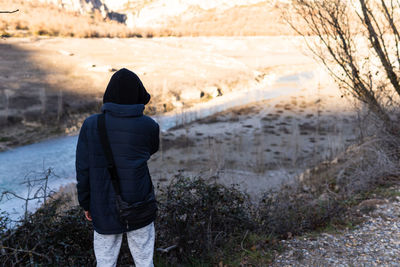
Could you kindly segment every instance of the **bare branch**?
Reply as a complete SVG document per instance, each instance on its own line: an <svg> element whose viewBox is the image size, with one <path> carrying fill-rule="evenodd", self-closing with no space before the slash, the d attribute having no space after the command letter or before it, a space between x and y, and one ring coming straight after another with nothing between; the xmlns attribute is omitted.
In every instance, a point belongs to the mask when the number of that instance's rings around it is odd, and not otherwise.
<svg viewBox="0 0 400 267"><path fill-rule="evenodd" d="M2 13L12 14L10 13L15 13L19 11L19 9L17 9L13 11L0 11L0 15Z"/></svg>
<svg viewBox="0 0 400 267"><path fill-rule="evenodd" d="M361 5L364 18L364 23L365 23L369 33L369 39L371 44L378 55L386 72L388 77L394 88L400 96L400 84L397 76L393 69L393 65L391 64L389 59L387 58L383 48L384 42L381 46L382 39L379 38L374 27L373 27L370 16L372 11L367 7L365 0L360 0Z"/></svg>
<svg viewBox="0 0 400 267"><path fill-rule="evenodd" d="M394 19L394 9L393 0L391 3L391 10L390 12L384 0L381 1L385 16L389 23L391 29L394 35L396 51L397 58L399 65L400 63L400 56L399 45L400 35L395 24Z"/></svg>
<svg viewBox="0 0 400 267"><path fill-rule="evenodd" d="M166 248L157 248L156 250L162 253L167 253L171 250L177 248L177 245L174 245L170 246Z"/></svg>
<svg viewBox="0 0 400 267"><path fill-rule="evenodd" d="M296 19L302 19L308 27L304 28L296 21L288 23L298 33L304 37L308 46L318 61L322 62L337 84L359 100L367 104L371 110L389 125L391 120L388 107L390 101L393 106L393 94L400 96L400 88L396 66L391 62L389 49L392 43L385 40L385 30L391 27L393 32L397 31L393 16L393 10L382 8L381 12L386 17L382 23L379 14L369 7L364 0L358 0L361 5L361 14L348 2L340 0L294 0L294 12L297 16ZM310 33L320 41L311 46L306 38ZM361 38L365 38L373 45L365 50L359 46L363 44ZM379 61L375 67L379 70L372 71L370 65L376 63L369 58L372 53ZM382 77L379 73L386 73L386 77ZM394 43L398 44L398 40L396 35ZM387 86L389 80L392 87ZM358 17L359 21L354 20Z"/></svg>
<svg viewBox="0 0 400 267"><path fill-rule="evenodd" d="M0 249L4 249L9 250L16 252L20 252L24 253L31 254L41 257L42 257L48 260L48 262L51 262L51 259L47 256L43 254L35 252L36 251L31 250L19 249L3 246L1 246Z"/></svg>

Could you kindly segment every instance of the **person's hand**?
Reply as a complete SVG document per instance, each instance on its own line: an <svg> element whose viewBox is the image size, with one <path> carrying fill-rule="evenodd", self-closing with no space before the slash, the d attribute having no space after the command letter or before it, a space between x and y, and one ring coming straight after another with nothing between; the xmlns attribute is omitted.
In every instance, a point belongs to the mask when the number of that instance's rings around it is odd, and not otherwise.
<svg viewBox="0 0 400 267"><path fill-rule="evenodd" d="M92 217L91 216L90 211L84 211L85 216L88 221L92 221Z"/></svg>

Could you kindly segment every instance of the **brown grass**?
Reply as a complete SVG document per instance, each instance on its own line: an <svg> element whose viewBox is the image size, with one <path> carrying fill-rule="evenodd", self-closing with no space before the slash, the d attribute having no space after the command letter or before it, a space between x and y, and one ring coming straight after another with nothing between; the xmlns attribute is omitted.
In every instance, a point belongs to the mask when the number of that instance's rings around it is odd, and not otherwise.
<svg viewBox="0 0 400 267"><path fill-rule="evenodd" d="M7 9L19 9L19 12L12 14L2 14L0 17L0 32L3 37L45 36L52 36L75 37L85 38L102 37L119 37L123 38L128 37L142 36L142 34L135 31L120 23L113 21L107 21L103 19L100 13L96 12L92 14L81 14L77 12L71 12L57 7L51 4L44 4L37 1L30 2L19 0L1 0L1 8L7 7Z"/></svg>
<svg viewBox="0 0 400 267"><path fill-rule="evenodd" d="M198 9L198 15L188 20L177 17L170 20L164 28L141 28L133 29L115 21L105 20L98 11L91 14L82 14L65 10L51 4L46 4L36 1L10 0L0 0L0 8L10 10L19 8L20 12L13 14L1 14L0 19L0 34L4 37L47 36L78 37L78 38L117 37L121 38L136 37L184 36L252 36L275 35L291 35L296 34L281 17L281 11L288 8L284 6L272 6L268 3L261 3L245 6L237 6L224 11Z"/></svg>
<svg viewBox="0 0 400 267"><path fill-rule="evenodd" d="M296 35L295 31L287 24L281 16L283 10L289 8L285 5L273 6L267 2L264 2L246 6L237 6L221 12L214 9L203 11L201 15L186 21L177 18L169 24L169 28L164 30L173 35L184 36L253 36Z"/></svg>

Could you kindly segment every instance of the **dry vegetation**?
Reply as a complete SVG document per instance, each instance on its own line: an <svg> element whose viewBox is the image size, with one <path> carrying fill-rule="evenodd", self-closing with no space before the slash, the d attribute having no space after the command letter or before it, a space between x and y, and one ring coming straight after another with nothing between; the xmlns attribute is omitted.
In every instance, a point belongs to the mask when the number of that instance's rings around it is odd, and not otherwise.
<svg viewBox="0 0 400 267"><path fill-rule="evenodd" d="M52 36L75 37L85 38L102 37L122 37L120 38L141 36L141 34L127 27L123 24L112 21L107 21L103 19L101 14L96 12L92 14L83 15L77 12L73 12L67 11L50 4L45 4L34 1L25 1L19 0L15 1L7 0L1 0L1 6L13 10L18 8L19 12L11 15L6 13L0 17L0 32L3 37L41 36Z"/></svg>
<svg viewBox="0 0 400 267"><path fill-rule="evenodd" d="M359 207L364 200L386 193L377 191L380 187L394 184L398 179L400 173L398 165L400 140L398 136L377 130L376 137L367 138L361 146L352 147L332 161L325 162L308 171L298 180L274 192L267 192L258 204L250 202L250 196L234 187L228 187L199 178L189 179L179 174L165 187L159 188L158 197L160 210L157 221L156 266L265 266L271 263L275 255L280 251L279 240L313 231L318 231L327 227L339 228L361 221L364 213L372 210L359 211ZM1 247L0 260L9 265L21 265L50 264L95 266L95 261L92 246L92 226L84 219L82 211L77 206L67 209L61 198L55 201L50 201L35 213L27 216L16 228L6 228L9 221L5 213L0 216L0 235ZM122 267L132 263L132 259L125 239L122 246L119 263Z"/></svg>
<svg viewBox="0 0 400 267"><path fill-rule="evenodd" d="M237 6L221 12L214 9L198 12L201 14L188 20L183 20L177 17L168 24L168 29L164 29L165 33L172 35L183 36L259 36L292 35L297 33L281 18L282 11L288 8L288 4L278 4L274 6L267 2L263 2L246 6Z"/></svg>
<svg viewBox="0 0 400 267"><path fill-rule="evenodd" d="M399 136L380 130L375 130L374 135L363 140L361 144L352 146L332 160L322 162L300 175L299 179L274 192L268 192L263 198L260 210L264 227L274 234L285 238L321 228L329 224L339 225L345 222L356 222L359 214L353 213L354 207L378 190L398 183L400 175L398 160L400 156L398 148L400 143Z"/></svg>
<svg viewBox="0 0 400 267"><path fill-rule="evenodd" d="M158 221L157 244L158 248L156 266L206 266L210 265L229 266L266 266L277 248L277 240L289 238L332 225L340 226L359 218L354 208L378 189L398 182L400 174L399 159L400 136L390 130L394 128L387 121L368 115L366 121L360 121L360 125L366 125L360 131L366 134L360 136L359 144L351 146L339 155L331 154L332 158L306 171L296 180L275 191L265 192L259 203L252 203L249 196L241 191L198 178L190 180L179 175L165 187L159 189L160 211ZM6 229L7 216L0 217L0 248L11 253L0 253L0 259L9 264L31 264L94 265L94 256L91 247L92 230L79 209L74 208L62 214L56 211L58 202L51 202L34 214L27 217L18 228ZM164 34L191 35L217 35L221 34L244 35L249 32L256 35L264 28L252 31L250 25L264 14L263 7L256 5L247 9L257 11L253 17L240 16L243 8L229 10L217 18L214 13L195 18L189 23L190 27L180 29L178 26ZM290 110L290 106L276 105L277 112L264 117L264 133L271 135L289 134L286 124L274 125L270 124L286 110ZM298 125L300 135L306 135L310 132L318 131L322 133L326 130L310 122ZM132 264L125 241L120 258L120 264ZM392 111L390 123L398 124L398 119ZM249 25L244 31L238 32L239 25ZM215 30L215 23L229 25ZM189 142L186 135L181 138L187 147ZM166 141L164 146L169 148L175 145ZM305 108L307 103L299 102L299 108ZM313 113L305 116L312 121ZM223 161L216 157L216 165ZM208 125L214 122L202 120ZM243 128L252 128L247 123ZM234 22L231 18L241 18ZM198 131L195 136L203 136ZM283 151L273 151L278 154ZM212 118L216 122L219 118Z"/></svg>
<svg viewBox="0 0 400 267"><path fill-rule="evenodd" d="M252 36L275 35L292 35L296 32L288 26L281 17L281 10L287 9L287 5L281 4L274 6L267 2L244 6L237 6L224 11L212 10L198 10L196 15L189 19L178 17L171 19L164 28L141 28L135 29L129 28L123 24L103 18L99 11L91 14L81 14L77 12L67 11L50 4L44 4L37 1L7 0L2 0L1 5L10 9L19 9L18 14L0 16L0 32L3 37L42 36L56 36L85 38L108 37L118 37L122 38L137 37L182 36ZM136 10L142 6L135 6Z"/></svg>
<svg viewBox="0 0 400 267"><path fill-rule="evenodd" d="M393 123L392 114L399 109L400 88L399 75L400 52L399 47L400 36L398 27L400 2L396 1L368 1L362 0L351 2L336 0L295 0L293 13L307 25L306 31L294 22L290 22L294 29L302 36L315 35L317 41L313 42L306 41L311 51L318 61L322 63L343 92L368 105L369 110L377 115L379 119L383 120L387 126L393 127L393 131L398 132L397 124Z"/></svg>

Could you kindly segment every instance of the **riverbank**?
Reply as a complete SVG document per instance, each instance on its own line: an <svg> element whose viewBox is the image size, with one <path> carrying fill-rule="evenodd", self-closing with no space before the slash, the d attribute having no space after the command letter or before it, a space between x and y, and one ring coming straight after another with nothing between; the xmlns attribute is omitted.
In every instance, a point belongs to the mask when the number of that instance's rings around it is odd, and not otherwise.
<svg viewBox="0 0 400 267"><path fill-rule="evenodd" d="M355 261L370 264L378 262L390 266L398 259L396 242L400 239L396 236L399 208L399 186L387 187L396 183L397 177L374 176L372 187L368 187L368 180L376 174L369 172L368 177L360 177L364 183L358 188L352 185L353 180L348 177L336 176L338 169L358 171L348 164L351 160L358 169L360 160L376 160L375 155L359 153L361 146L349 149L337 159L317 166L310 171L311 176L317 175L323 165L330 165L333 176L329 178L319 175L319 180L311 179L321 186L322 192L306 189L305 180L299 180L300 192L291 191L290 187L284 187L281 192L268 192L257 206L249 202L248 195L231 187L225 187L201 178L191 179L178 175L158 193L160 211L157 221L155 261L156 265L171 264L190 265L194 262L206 265L239 266L285 266L290 265L307 266L314 264L342 264L350 267ZM92 248L92 237L93 231L90 223L86 221L80 208L66 208L63 202L59 203L51 202L30 216L29 221L17 228L15 232L5 232L5 249L17 248L0 256L6 262L13 262L17 257L26 260L24 255L32 254L30 261L36 263L73 262L95 267L94 254ZM126 241L124 241L119 260L119 264L133 264ZM382 144L372 144L367 141L364 153L381 148ZM340 182L343 178L347 181L338 188L333 188L331 183ZM343 199L347 190L342 190L349 186L355 191ZM378 161L372 168L383 167ZM26 244L35 240L33 248ZM63 253L67 249L72 253Z"/></svg>
<svg viewBox="0 0 400 267"><path fill-rule="evenodd" d="M299 39L284 37L226 37L200 38L158 38L142 40L134 39L110 39L82 40L54 38L46 39L7 39L3 47L7 53L1 54L10 65L4 64L1 79L8 88L2 91L8 100L0 105L8 120L17 116L21 121L1 127L1 132L3 148L16 147L21 144L37 143L30 146L24 146L0 154L1 163L0 187L4 190L12 190L25 195L24 189L19 185L30 172L39 173L48 168L52 168L57 176L64 178L53 180L52 190L75 180L74 168L76 136L51 139L51 137L77 133L84 118L91 113L98 112L103 92L102 83L106 84L112 73L108 67L116 68L123 67L132 68L137 72L152 95L151 103L147 108L147 114L165 114L160 120L167 118L168 124L162 123L161 129L165 130L172 126L187 124L187 115L199 106L199 116L191 118L196 120L221 110L279 96L288 95L303 88L313 88L320 78L311 60L299 52ZM162 131L162 154L169 154L154 164L160 170L167 164L171 164L166 173L154 173L158 180L167 180L185 164L186 147L181 144L182 138L170 138L171 131ZM169 145L181 147L181 150L164 151ZM22 64L24 69L13 73L11 66L18 66ZM115 48L127 54L126 59L120 54L115 54ZM199 137L193 132L186 136L192 140ZM198 170L196 164L188 163L194 171ZM16 52L28 50L26 58L22 57L23 53ZM245 138L252 138L253 134L251 130ZM57 122L57 114L62 111L62 115ZM48 141L35 143L43 138ZM177 162L168 162L171 157ZM105 65L109 61L116 65ZM60 87L46 87L54 84ZM32 63L23 65L27 60ZM63 124L63 120L72 122ZM184 131L176 129L182 135ZM200 163L201 168L207 165Z"/></svg>
<svg viewBox="0 0 400 267"><path fill-rule="evenodd" d="M187 176L200 176L207 179L218 177L217 182L227 185L238 184L245 191L256 198L267 189L275 188L299 175L307 169L323 161L331 159L343 151L350 145L356 143L359 133L357 121L357 114L351 102L342 98L339 90L334 87L310 87L282 96L267 100L255 102L226 110L196 121L173 128L163 134L159 152L153 156L149 163L150 170L154 179L158 182L163 183L168 182L178 171Z"/></svg>
<svg viewBox="0 0 400 267"><path fill-rule="evenodd" d="M179 112L199 103L239 90L252 88L253 84L261 80L267 75L298 73L311 68L312 61L301 53L300 37L276 36L278 37L198 37L138 39L84 39L62 38L12 38L0 40L0 59L2 63L0 67L0 127L0 151L54 137L77 132L86 115L98 112L101 105L102 96L109 79L115 70L124 67L131 69L139 75L152 97L146 111L150 115L161 114L175 110Z"/></svg>
<svg viewBox="0 0 400 267"><path fill-rule="evenodd" d="M179 196L186 191L188 198L178 198L173 201L163 202L180 208L164 205L163 218L174 218L183 224L161 220L159 225L170 231L157 231L160 235L167 232L172 236L158 236L156 262L176 264L182 255L177 249L163 254L162 249L176 244L183 249L195 238L200 239L210 234L213 240L225 240L220 243L215 242L214 258L190 257L191 250L186 252L185 259L206 263L236 265L244 264L260 266L271 264L282 267L285 263L306 265L325 250L313 250L315 242L309 239L299 243L296 234L316 230L334 223L355 205L368 210L359 203L386 177L377 176L372 179L373 188L363 183L370 182L368 175L376 175L368 169L363 169L361 162L385 173L386 165L380 165L373 153L377 147L367 147L367 154L359 153L357 146L346 149L359 141L360 122L352 102L342 97L340 91L324 76L306 83L287 81L300 76L284 76L284 88L292 82L301 86L298 90L279 97L230 108L198 120L181 124L161 133L160 151L148 162L156 188L164 190L175 180L177 172L184 177L193 177L192 183L184 182L181 191L169 195ZM205 191L194 189L200 177L211 187L220 183L227 186L235 184L250 197L249 207L256 207L264 217L253 217L262 222L254 232L250 230L253 225L240 222L231 225L243 227L236 236L220 235L225 229L212 228L215 233L193 235L192 231L173 227L179 225L195 225L204 230L202 225L221 221L209 214L225 215L218 207L219 201L207 203L208 210L197 206L196 212L187 213L180 205L185 204L193 211L193 205L201 203L198 199L209 199L210 188L201 186ZM79 241L83 236L86 243L78 242L87 250L81 259L86 261L88 266L94 263L93 252L89 251L92 232L82 216L81 210L74 208L61 220L74 226L86 224L79 228ZM329 233L317 238L322 242L335 242L329 249L336 244L348 244L347 235L357 235L357 241L368 241L366 231L370 230L383 238L388 235L365 225L360 226L361 232L348 231L336 239ZM264 194L271 189L278 189L285 182L293 181L296 176L302 177L298 192L287 186L277 191L278 197ZM371 262L371 258L363 258L358 249L344 249L345 258L340 261L331 252L329 260L342 263L353 255L359 255L359 259ZM75 185L69 184L59 190L59 194L65 193L72 197L71 207L77 205ZM191 214L204 214L204 223L194 224L186 223ZM388 221L375 220L371 223L389 230ZM129 251L126 246L122 251L122 261L130 262ZM296 256L305 248L311 248L311 252L305 255L304 261ZM349 188L363 192L344 197ZM199 251L205 251L206 241L194 242L200 246ZM237 211L251 211L251 208L241 206ZM223 199L231 199L232 193L228 191ZM366 175L352 179L361 171ZM179 187L174 184L168 188L174 190ZM340 221L340 228L348 221ZM237 199L247 199L246 195ZM52 255L58 255L55 249ZM353 186L354 181L361 181ZM72 239L70 244L77 244Z"/></svg>
<svg viewBox="0 0 400 267"><path fill-rule="evenodd" d="M271 266L355 266L359 265L366 266L398 266L400 260L400 190L399 185L386 189L386 196L374 196L377 197L362 202L354 208L358 216L362 217L362 223L348 228L338 230L332 229L328 229L322 233L309 234L281 241L281 243L284 253L277 256Z"/></svg>
<svg viewBox="0 0 400 267"><path fill-rule="evenodd" d="M104 63L113 58L116 47L128 53L138 73L153 96L148 113L164 113L170 122L177 118L177 125L168 123L167 131L162 131L160 150L148 163L155 183L167 183L179 171L188 177L201 176L208 180L218 176L218 182L227 185L235 183L257 200L262 191L278 187L283 183L292 179L314 164L330 158L354 142L357 135L357 125L352 104L343 98L328 76L301 53L300 39L284 37L218 37L212 38L157 38L149 40L116 40L112 39L86 40L71 40L68 53L58 51L68 42L64 39L14 40L15 44L22 41L24 49L33 42L35 48L30 52L34 60L39 60L39 52L45 49L59 60L69 59L56 68L45 68L55 71L44 82L50 82L58 79L68 85L68 81L73 81L76 87L65 87L61 96L76 94L78 101L73 101L74 105L90 103L79 100L79 96L88 93L102 95L103 90L95 80L106 82L112 74ZM74 163L76 136L52 140L18 149L2 155L4 164L0 166L6 176L0 176L4 188L22 192L18 185L29 172L52 168L57 176L65 178L62 182L54 181L53 185L64 185L75 180ZM51 128L53 121L46 125L39 122L23 120L13 126L22 133L12 135L16 140L33 141L37 138L49 138L47 129L55 129L54 136L77 132L88 111L76 109L76 114L72 112L61 118L75 118L71 126ZM7 112L26 115L33 109L48 111L47 106L54 102L68 104L69 98L60 97L49 100L43 97L43 102L27 108ZM22 87L32 77L18 81L18 76L3 78L9 86L20 84L14 91L13 100L26 99ZM192 107L205 107L194 121L186 121ZM35 75L31 94L41 99L39 78ZM80 51L78 46L82 44L94 46L92 51ZM124 66L119 53L114 60L116 68ZM91 86L86 90L81 82L85 82ZM90 67L84 62L96 60ZM222 111L213 110L220 103ZM1 131L13 129L10 124ZM92 105L96 113L100 105ZM172 53L159 55L162 51ZM83 52L85 56L74 57ZM179 60L186 55L186 61ZM162 130L166 125L160 122ZM25 125L33 125L31 129Z"/></svg>
<svg viewBox="0 0 400 267"><path fill-rule="evenodd" d="M283 184L291 181L306 170L315 166L324 161L328 160L345 151L347 147L357 142L359 133L357 113L350 101L342 98L339 90L334 87L310 87L282 96L267 100L258 101L225 110L195 121L174 127L165 132L161 132L160 150L151 158L148 164L154 183L162 187L168 184L178 172L186 177L199 177L229 186L236 184L243 191L248 193L256 203L265 191L278 188ZM61 190L72 194L76 199L75 184L71 184Z"/></svg>

